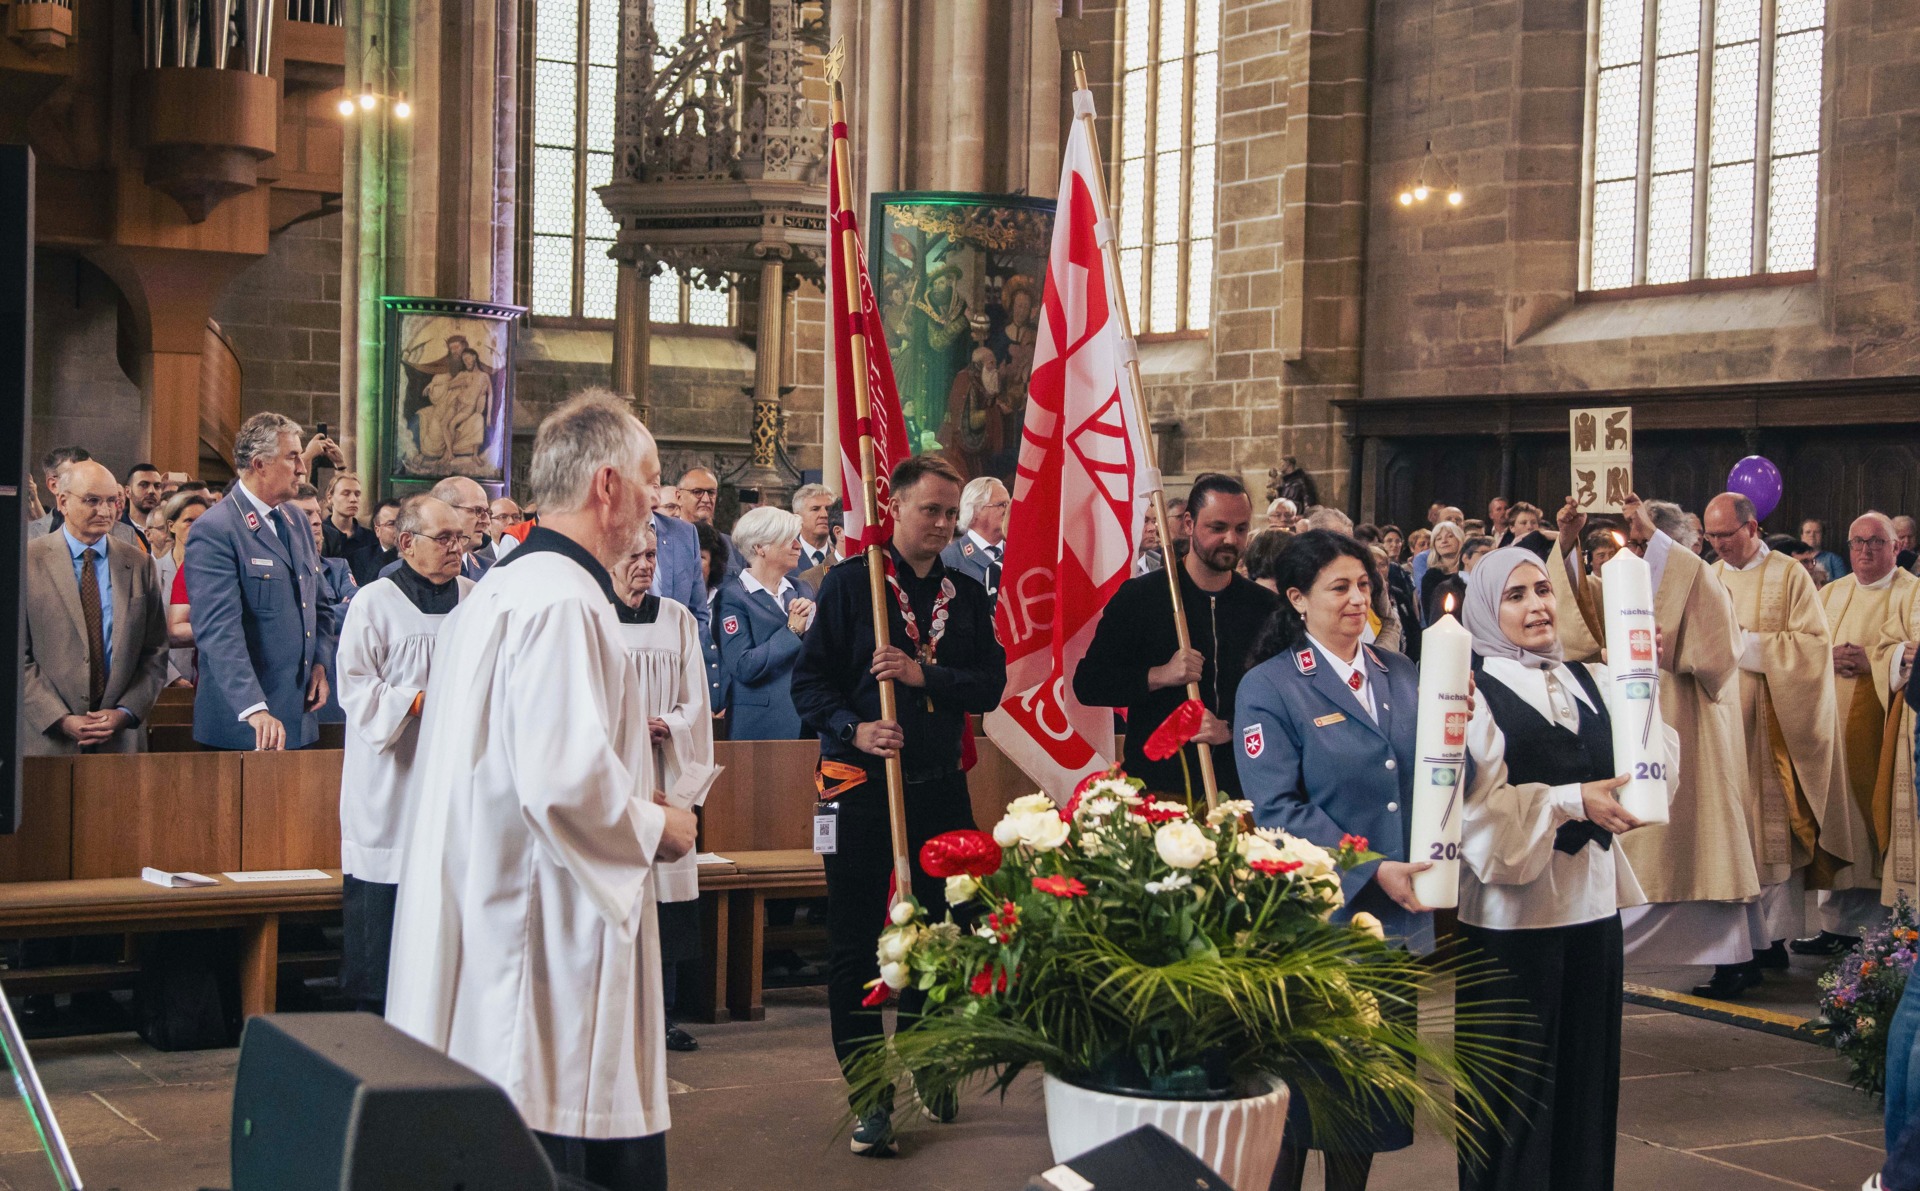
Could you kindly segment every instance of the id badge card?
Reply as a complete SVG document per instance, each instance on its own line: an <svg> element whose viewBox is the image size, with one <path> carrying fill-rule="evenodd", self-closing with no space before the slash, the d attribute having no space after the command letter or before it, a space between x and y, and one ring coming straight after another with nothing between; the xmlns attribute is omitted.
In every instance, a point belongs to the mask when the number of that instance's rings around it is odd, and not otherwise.
<svg viewBox="0 0 1920 1191"><path fill-rule="evenodd" d="M837 854L837 802L828 801L818 804L818 810L813 819L813 853L822 855Z"/></svg>

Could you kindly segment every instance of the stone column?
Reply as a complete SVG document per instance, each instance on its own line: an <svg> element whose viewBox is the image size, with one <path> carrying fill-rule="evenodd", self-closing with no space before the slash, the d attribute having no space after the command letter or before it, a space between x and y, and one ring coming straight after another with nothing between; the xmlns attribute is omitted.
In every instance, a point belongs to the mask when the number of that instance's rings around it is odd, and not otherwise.
<svg viewBox="0 0 1920 1191"><path fill-rule="evenodd" d="M651 423L650 378L650 285L653 263L620 260L617 270L616 305L611 373L613 389L633 399L638 416L646 423Z"/></svg>
<svg viewBox="0 0 1920 1191"><path fill-rule="evenodd" d="M752 399L751 451L749 465L733 479L737 486L757 488L764 503L784 498L789 482L778 466L781 428L781 359L784 339L785 265L791 249L784 245L761 245L755 375Z"/></svg>
<svg viewBox="0 0 1920 1191"><path fill-rule="evenodd" d="M992 24L992 6L988 0L946 0L950 15L949 40L951 56L948 80L949 98L948 187L960 191L981 191L985 189L987 97L986 93L988 38L985 34Z"/></svg>
<svg viewBox="0 0 1920 1191"><path fill-rule="evenodd" d="M900 152L901 60L901 0L871 0L866 52L867 71L866 166L866 194L890 191L898 188L897 164ZM864 223L865 210L857 207L856 213Z"/></svg>

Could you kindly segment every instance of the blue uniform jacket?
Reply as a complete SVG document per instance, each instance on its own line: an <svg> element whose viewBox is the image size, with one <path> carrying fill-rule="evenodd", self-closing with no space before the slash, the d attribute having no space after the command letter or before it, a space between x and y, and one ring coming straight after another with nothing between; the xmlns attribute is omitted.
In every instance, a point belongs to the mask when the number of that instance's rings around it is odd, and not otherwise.
<svg viewBox="0 0 1920 1191"><path fill-rule="evenodd" d="M708 636L710 611L706 598L706 590L701 578L699 535L691 523L656 512L652 516L657 548L657 568L653 591L663 598L678 602L693 614L703 637Z"/></svg>
<svg viewBox="0 0 1920 1191"><path fill-rule="evenodd" d="M201 516L187 542L183 565L199 662L194 711L194 740L216 748L250 750L255 747L255 730L237 717L240 711L260 701L285 728L287 748L305 747L318 739L317 717L305 709L305 694L315 663L331 662L339 628L333 604L323 596L321 561L301 511L287 507L290 548L237 488Z"/></svg>
<svg viewBox="0 0 1920 1191"><path fill-rule="evenodd" d="M1303 644L1249 669L1238 688L1234 718L1234 741L1243 796L1254 802L1254 821L1332 848L1344 833L1367 837L1372 851L1394 861L1408 861L1416 736L1417 666L1399 653L1362 646L1379 718L1377 725L1318 652ZM1380 918L1388 936L1423 954L1433 947L1432 915L1405 912L1372 881L1377 862L1349 871L1342 881L1347 903L1334 919L1342 922L1361 909Z"/></svg>
<svg viewBox="0 0 1920 1191"><path fill-rule="evenodd" d="M729 578L721 587L713 612L727 690L731 740L789 740L802 738L801 719L792 699L791 678L802 649L802 639L787 628L787 615L772 596L763 591L749 593L739 578ZM796 579L790 598L813 598L813 589Z"/></svg>

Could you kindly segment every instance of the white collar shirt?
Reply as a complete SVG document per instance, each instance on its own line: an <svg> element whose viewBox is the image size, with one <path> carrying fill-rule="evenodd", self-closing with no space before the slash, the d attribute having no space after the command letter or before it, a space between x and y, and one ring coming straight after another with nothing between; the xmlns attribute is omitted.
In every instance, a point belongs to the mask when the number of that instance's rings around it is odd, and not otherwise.
<svg viewBox="0 0 1920 1191"><path fill-rule="evenodd" d="M1306 637L1317 652L1325 661L1336 678L1350 689L1366 714L1377 723L1378 717L1372 687L1373 683L1366 666L1366 651L1364 647L1357 647L1352 662L1342 661L1325 645L1310 634ZM1359 686L1354 685L1355 676L1359 677Z"/></svg>

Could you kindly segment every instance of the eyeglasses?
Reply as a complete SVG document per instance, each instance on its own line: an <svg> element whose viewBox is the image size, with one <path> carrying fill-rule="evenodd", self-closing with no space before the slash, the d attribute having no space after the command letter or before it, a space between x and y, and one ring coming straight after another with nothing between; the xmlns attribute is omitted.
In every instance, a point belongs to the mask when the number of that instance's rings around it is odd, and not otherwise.
<svg viewBox="0 0 1920 1191"><path fill-rule="evenodd" d="M713 498L717 496L718 487L686 487L682 486L679 490L684 494L699 497Z"/></svg>
<svg viewBox="0 0 1920 1191"><path fill-rule="evenodd" d="M97 511L118 507L119 500L118 496L68 496L67 500L91 511Z"/></svg>
<svg viewBox="0 0 1920 1191"><path fill-rule="evenodd" d="M1718 533L1707 531L1703 535L1709 542L1718 543L1730 541L1737 537L1745 527L1743 526L1733 531Z"/></svg>
<svg viewBox="0 0 1920 1191"><path fill-rule="evenodd" d="M460 550L466 542L467 535L458 531L448 531L441 534L431 536L414 533L403 535L409 538L426 540L434 543L441 547L443 551L452 552Z"/></svg>
<svg viewBox="0 0 1920 1191"><path fill-rule="evenodd" d="M524 520L524 515L515 513L513 514L501 514L492 518L493 520L509 526L521 524Z"/></svg>
<svg viewBox="0 0 1920 1191"><path fill-rule="evenodd" d="M1885 539L1865 539L1857 538L1849 538L1848 545L1854 549L1892 549L1892 543Z"/></svg>
<svg viewBox="0 0 1920 1191"><path fill-rule="evenodd" d="M990 502L982 507L989 509L1000 510L1010 508L1010 501L1006 501Z"/></svg>
<svg viewBox="0 0 1920 1191"><path fill-rule="evenodd" d="M453 508L471 515L479 522L490 522L492 515L490 509L485 506L474 506L452 505Z"/></svg>

